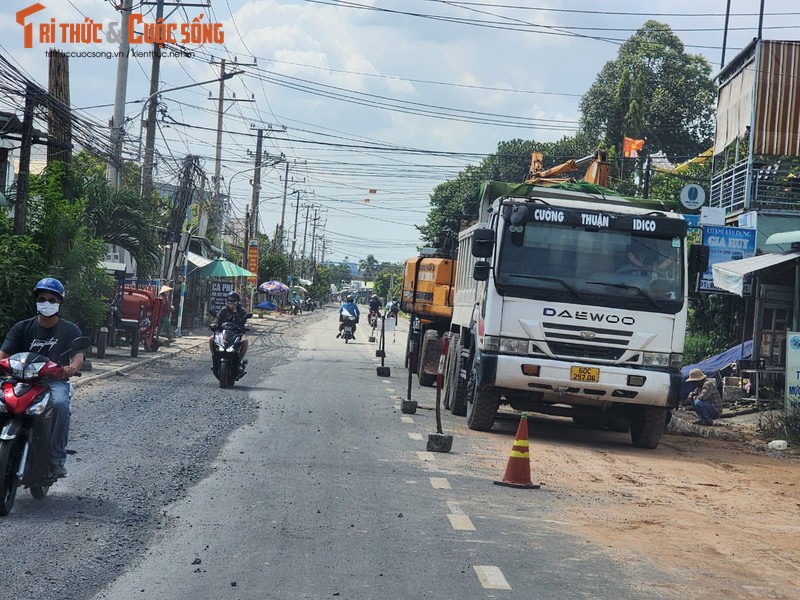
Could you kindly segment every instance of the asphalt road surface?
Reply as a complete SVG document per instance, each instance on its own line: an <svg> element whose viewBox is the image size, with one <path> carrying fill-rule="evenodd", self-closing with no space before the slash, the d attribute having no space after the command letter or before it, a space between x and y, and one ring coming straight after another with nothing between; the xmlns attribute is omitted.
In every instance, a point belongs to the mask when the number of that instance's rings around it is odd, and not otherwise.
<svg viewBox="0 0 800 600"><path fill-rule="evenodd" d="M416 415L402 415L399 402L406 397L407 376L402 366L406 332L386 331L388 378L375 374L380 361L363 325L349 345L336 338L336 311L323 310L254 328L248 374L233 389L221 390L211 373L207 350L202 347L78 389L74 404L69 478L59 482L41 502L21 490L12 513L0 522L3 555L0 577L3 598L46 600L292 599L523 598L672 598L652 585L666 576L643 564L620 564L599 547L566 532L556 494L494 486L487 472L484 441L489 438L510 449L517 421L500 422L493 433L466 432L461 424L450 454L426 453L427 435L435 430L433 390L412 385L412 398L421 403ZM506 452L490 460L489 471L501 478Z"/></svg>

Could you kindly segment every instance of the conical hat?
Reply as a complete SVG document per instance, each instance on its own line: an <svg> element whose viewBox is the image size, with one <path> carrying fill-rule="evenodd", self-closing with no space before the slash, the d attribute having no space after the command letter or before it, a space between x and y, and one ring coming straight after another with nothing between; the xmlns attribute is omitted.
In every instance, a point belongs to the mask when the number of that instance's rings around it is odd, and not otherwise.
<svg viewBox="0 0 800 600"><path fill-rule="evenodd" d="M158 293L160 295L166 292L172 291L174 289L173 288L166 285L162 285Z"/></svg>

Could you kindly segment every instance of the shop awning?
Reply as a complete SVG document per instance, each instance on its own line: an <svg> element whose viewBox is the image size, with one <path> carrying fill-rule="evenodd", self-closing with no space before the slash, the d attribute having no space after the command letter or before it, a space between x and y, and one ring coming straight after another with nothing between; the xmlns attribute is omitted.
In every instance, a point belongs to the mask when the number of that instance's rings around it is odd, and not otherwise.
<svg viewBox="0 0 800 600"><path fill-rule="evenodd" d="M763 270L800 257L800 250L793 250L782 253L774 253L764 254L740 260L723 262L712 265L713 280L714 286L740 296L743 296L743 281L745 275Z"/></svg>
<svg viewBox="0 0 800 600"><path fill-rule="evenodd" d="M186 256L187 260L191 263L198 267L204 267L213 262L213 259L210 259L197 254L187 250Z"/></svg>

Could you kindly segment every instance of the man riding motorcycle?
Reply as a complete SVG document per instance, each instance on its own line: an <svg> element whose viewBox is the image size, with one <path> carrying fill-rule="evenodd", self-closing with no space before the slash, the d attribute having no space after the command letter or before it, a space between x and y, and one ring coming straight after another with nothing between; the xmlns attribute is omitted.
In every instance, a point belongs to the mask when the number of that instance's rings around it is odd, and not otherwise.
<svg viewBox="0 0 800 600"><path fill-rule="evenodd" d="M369 304L369 310L368 321L371 327L375 328L377 325L377 320L380 316L380 309L382 308L382 304L377 295L372 295Z"/></svg>
<svg viewBox="0 0 800 600"><path fill-rule="evenodd" d="M39 281L34 287L33 294L36 301L38 316L16 323L9 331L0 349L0 360L20 352L32 352L42 355L55 362L70 349L72 342L83 335L77 325L60 317L59 312L65 296L64 286L58 279L47 277ZM69 435L71 409L70 402L70 386L66 379L78 373L83 365L84 354L78 351L73 353L69 364L64 367L65 380L49 382L53 413L51 440L52 454L50 472L55 477L62 478L68 475L64 465L67 457L66 449Z"/></svg>
<svg viewBox="0 0 800 600"><path fill-rule="evenodd" d="M210 327L215 329L225 322L232 322L239 326L244 327L247 317L247 311L240 305L241 297L236 291L228 293L226 306L220 309ZM249 344L249 340L245 334L242 334L239 353L240 361L240 371L244 371L247 363L245 359ZM213 355L214 347L214 335L209 337L209 348Z"/></svg>
<svg viewBox="0 0 800 600"><path fill-rule="evenodd" d="M353 333L355 333L356 325L354 324L359 322L360 312L356 304L352 295L346 297L345 302L340 306L339 313L339 332L336 337L340 339L344 325L344 315L347 314L355 317L355 322L353 325ZM355 339L354 334L352 339Z"/></svg>

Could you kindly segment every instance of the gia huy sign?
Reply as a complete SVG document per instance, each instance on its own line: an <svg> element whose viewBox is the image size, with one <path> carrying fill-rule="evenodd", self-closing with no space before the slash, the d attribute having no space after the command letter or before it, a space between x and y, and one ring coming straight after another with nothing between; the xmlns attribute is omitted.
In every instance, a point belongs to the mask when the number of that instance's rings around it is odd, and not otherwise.
<svg viewBox="0 0 800 600"><path fill-rule="evenodd" d="M698 291L703 292L725 294L729 293L713 285L713 278L712 265L719 263L748 258L755 255L757 230L737 227L723 226L702 226L702 244L709 247L708 270L701 274L698 285ZM748 283L745 283L745 293L749 293Z"/></svg>

